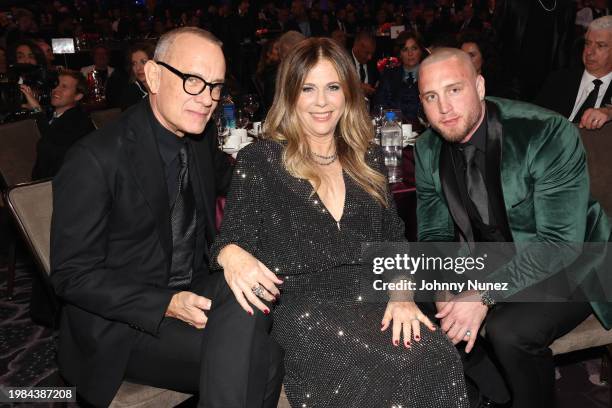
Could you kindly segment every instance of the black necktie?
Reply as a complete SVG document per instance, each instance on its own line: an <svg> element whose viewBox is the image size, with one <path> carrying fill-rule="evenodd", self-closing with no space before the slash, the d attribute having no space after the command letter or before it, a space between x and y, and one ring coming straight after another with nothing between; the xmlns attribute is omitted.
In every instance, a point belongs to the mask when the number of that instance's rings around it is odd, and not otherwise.
<svg viewBox="0 0 612 408"><path fill-rule="evenodd" d="M599 79L593 80L594 88L589 94L577 113L573 120L574 123L579 123L584 113L587 109L594 108L596 103L600 87L603 82Z"/></svg>
<svg viewBox="0 0 612 408"><path fill-rule="evenodd" d="M476 151L476 146L467 143L462 149L466 165L466 172L465 174L468 196L475 206L480 216L483 223L488 225L489 221L488 196L484 179L476 163L475 157Z"/></svg>
<svg viewBox="0 0 612 408"><path fill-rule="evenodd" d="M359 71L360 79L362 83L365 83L366 79L366 73L363 64L359 63Z"/></svg>
<svg viewBox="0 0 612 408"><path fill-rule="evenodd" d="M174 288L187 288L191 282L193 267L193 261L195 248L196 212L195 200L192 187L189 178L188 153L188 145L186 144L179 150L179 163L178 190L176 198L171 210L171 223L173 246L171 269L168 286Z"/></svg>

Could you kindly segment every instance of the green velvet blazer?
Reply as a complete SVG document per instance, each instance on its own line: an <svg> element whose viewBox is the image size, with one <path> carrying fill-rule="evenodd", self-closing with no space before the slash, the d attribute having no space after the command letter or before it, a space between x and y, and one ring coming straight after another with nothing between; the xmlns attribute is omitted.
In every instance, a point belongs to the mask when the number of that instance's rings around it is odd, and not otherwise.
<svg viewBox="0 0 612 408"><path fill-rule="evenodd" d="M607 329L612 327L612 303L604 302L601 295L602 285L609 284L612 271L605 271L600 268L606 255L604 243L610 241L610 228L607 217L599 204L590 197L586 156L577 128L560 115L527 103L486 97L486 120L488 135L486 153L487 177L493 176L487 183L502 192L498 207L506 210L498 216L504 226L502 230L507 241L515 242L516 252L512 260L491 273L490 281L508 282L508 290L494 293L499 301L562 271L567 274L570 284L575 287L579 286L590 299L595 299L591 304L597 316ZM433 129L429 129L417 140L415 159L418 233L419 241L473 241L471 226L454 182L449 182L453 175L453 167L446 155L446 143ZM557 256L553 256L540 246L524 245L533 242L553 243L560 249ZM583 242L600 242L598 251L580 251ZM612 288L604 287L607 296ZM596 299L594 293L600 293Z"/></svg>

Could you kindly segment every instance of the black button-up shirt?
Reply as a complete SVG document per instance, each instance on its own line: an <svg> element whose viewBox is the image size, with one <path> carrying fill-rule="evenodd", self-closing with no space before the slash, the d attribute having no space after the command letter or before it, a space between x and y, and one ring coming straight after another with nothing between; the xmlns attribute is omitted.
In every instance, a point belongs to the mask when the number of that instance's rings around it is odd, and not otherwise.
<svg viewBox="0 0 612 408"><path fill-rule="evenodd" d="M454 171L460 196L471 223L474 234L474 240L484 242L496 242L505 241L498 224L499 220L495 220L495 214L501 212L493 210L493 203L499 202L496 199L501 192L494 191L490 186L490 180L495 176L491 174L487 174L486 163L487 135L487 121L486 116L468 142L464 143L453 143L451 151ZM471 144L476 147L475 162L483 177L487 191L489 214L489 224L484 224L475 206L468 196L466 180L466 169L467 165L461 148L467 144Z"/></svg>

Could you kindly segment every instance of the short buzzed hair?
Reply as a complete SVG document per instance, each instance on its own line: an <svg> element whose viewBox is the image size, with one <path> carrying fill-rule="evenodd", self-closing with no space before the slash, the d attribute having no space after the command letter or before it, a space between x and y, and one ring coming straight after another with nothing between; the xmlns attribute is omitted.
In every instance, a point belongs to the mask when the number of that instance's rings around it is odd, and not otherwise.
<svg viewBox="0 0 612 408"><path fill-rule="evenodd" d="M195 27L182 27L180 28L174 29L162 35L159 40L155 49L154 59L158 61L163 61L168 55L168 53L177 37L183 34L192 34L208 41L222 48L223 43L208 31Z"/></svg>
<svg viewBox="0 0 612 408"><path fill-rule="evenodd" d="M612 15L607 15L609 16L598 17L600 18L595 19L589 24L588 29L591 30L605 30L612 31Z"/></svg>
<svg viewBox="0 0 612 408"><path fill-rule="evenodd" d="M474 77L476 77L477 73L471 60L469 54L458 48L443 47L433 49L431 54L422 61L419 67L419 77L420 75L420 71L429 65L439 62L454 58L462 62L467 66L469 71L473 73Z"/></svg>

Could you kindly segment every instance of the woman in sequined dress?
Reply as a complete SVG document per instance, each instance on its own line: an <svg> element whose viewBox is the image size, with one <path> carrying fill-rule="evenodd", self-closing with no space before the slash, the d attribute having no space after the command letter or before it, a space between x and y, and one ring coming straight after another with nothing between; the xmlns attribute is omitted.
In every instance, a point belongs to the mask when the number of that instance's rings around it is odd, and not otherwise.
<svg viewBox="0 0 612 408"><path fill-rule="evenodd" d="M266 121L268 140L255 143L242 150L238 157L221 231L212 248L212 260L224 269L226 280L242 306L248 313L273 311L274 323L273 336L285 350L285 389L292 407L328 407L371 408L394 407L468 407L460 359L454 347L441 331L436 329L412 301L377 302L364 299L358 277L363 267L360 261L362 242L395 242L403 240L404 226L397 214L386 183L382 153L369 143L373 134L352 62L343 50L328 39L314 38L302 42L282 61L275 100Z"/></svg>

